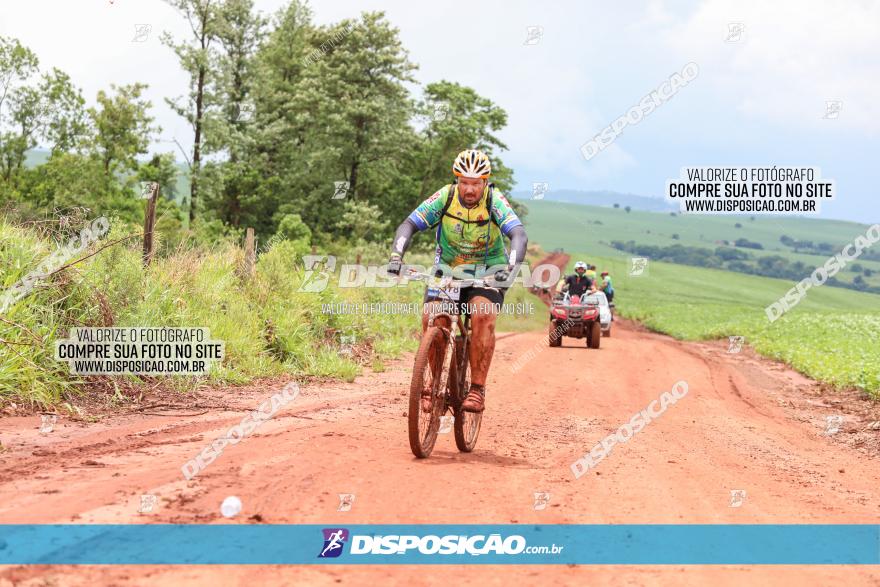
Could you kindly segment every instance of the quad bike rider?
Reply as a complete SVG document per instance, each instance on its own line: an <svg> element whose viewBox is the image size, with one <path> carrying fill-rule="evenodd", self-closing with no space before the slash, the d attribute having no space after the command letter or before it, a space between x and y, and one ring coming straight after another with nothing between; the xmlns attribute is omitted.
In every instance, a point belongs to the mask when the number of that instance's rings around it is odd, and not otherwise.
<svg viewBox="0 0 880 587"><path fill-rule="evenodd" d="M575 274L567 277L561 284L560 292L554 299L550 312L550 322L548 335L549 345L554 348L562 345L562 335L577 338L586 338L587 347L595 349L600 347L601 331L600 314L598 306L585 303L585 298L596 290L594 281L587 276L588 267L586 263L580 261L575 264Z"/></svg>
<svg viewBox="0 0 880 587"><path fill-rule="evenodd" d="M575 262L575 273L567 277L559 283L559 292L567 292L571 296L579 296L583 295L590 290L595 288L595 281L587 275L588 269L588 265L582 261ZM557 293L557 299L560 297Z"/></svg>
<svg viewBox="0 0 880 587"><path fill-rule="evenodd" d="M469 349L471 380L468 394L462 405L463 411L480 412L484 411L485 385L494 350L496 317L508 288L526 254L527 236L524 227L506 198L488 179L491 173L491 164L486 154L478 150L467 149L458 154L451 168L458 182L444 186L420 204L397 229L388 266L389 273L400 275L403 256L415 232L436 228L436 248L435 265L456 268L474 278L494 278L495 287L461 287L457 307L470 313L472 331L472 342ZM422 320L423 333L427 327L431 312L443 304L439 292L429 287L424 298L425 310ZM423 411L431 411L430 389L422 395L421 407ZM510 238L510 254L505 251L503 236Z"/></svg>

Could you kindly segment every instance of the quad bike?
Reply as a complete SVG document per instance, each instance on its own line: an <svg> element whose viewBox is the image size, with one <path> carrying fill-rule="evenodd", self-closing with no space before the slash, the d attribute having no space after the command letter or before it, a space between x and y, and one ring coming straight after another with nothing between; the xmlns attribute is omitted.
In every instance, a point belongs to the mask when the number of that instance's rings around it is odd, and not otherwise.
<svg viewBox="0 0 880 587"><path fill-rule="evenodd" d="M588 295L582 296L570 296L567 292L554 298L550 311L550 321L548 333L549 347L562 347L562 337L567 336L575 338L586 338L586 346L592 349L598 349L600 345L602 326L600 318L600 309L598 303L587 303Z"/></svg>

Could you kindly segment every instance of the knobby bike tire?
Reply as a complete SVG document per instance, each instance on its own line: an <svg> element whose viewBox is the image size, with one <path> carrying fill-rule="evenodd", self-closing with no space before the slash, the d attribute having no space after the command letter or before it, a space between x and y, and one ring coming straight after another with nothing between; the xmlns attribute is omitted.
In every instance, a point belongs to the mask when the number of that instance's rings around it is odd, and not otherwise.
<svg viewBox="0 0 880 587"><path fill-rule="evenodd" d="M410 390L408 421L410 449L417 458L427 458L432 453L440 426L440 417L446 409L444 394L445 390L440 387L445 381L443 371L449 367L445 356L447 348L446 332L437 327L429 327L424 333L415 358ZM433 392L433 401L430 415L421 411L421 392L425 383L426 375L430 375ZM430 359L432 355L442 358L435 372L431 371ZM424 425L424 436L420 428L420 424Z"/></svg>

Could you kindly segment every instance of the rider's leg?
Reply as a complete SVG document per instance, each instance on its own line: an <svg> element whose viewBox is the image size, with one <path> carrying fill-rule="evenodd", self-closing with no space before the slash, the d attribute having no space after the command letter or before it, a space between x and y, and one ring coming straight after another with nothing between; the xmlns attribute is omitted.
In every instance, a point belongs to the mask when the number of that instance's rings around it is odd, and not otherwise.
<svg viewBox="0 0 880 587"><path fill-rule="evenodd" d="M472 336L469 355L472 383L482 386L485 385L495 346L495 326L498 310L497 306L488 299L481 296L475 296L470 302Z"/></svg>
<svg viewBox="0 0 880 587"><path fill-rule="evenodd" d="M433 313L446 312L450 312L449 302L446 303L437 300L423 303L424 309L422 319L423 334L428 326L429 317ZM451 322L449 318L445 316L437 316L434 321L434 325L448 329L451 329ZM443 357L443 353L439 352L436 356L431 358L430 362L432 370L435 374L441 366L437 363L442 361Z"/></svg>
<svg viewBox="0 0 880 587"><path fill-rule="evenodd" d="M469 358L471 373L471 385L468 396L462 406L465 411L481 412L484 407L485 384L492 359L495 343L495 325L500 304L482 296L474 296L469 303L469 310L471 314L471 329L472 333L469 354Z"/></svg>

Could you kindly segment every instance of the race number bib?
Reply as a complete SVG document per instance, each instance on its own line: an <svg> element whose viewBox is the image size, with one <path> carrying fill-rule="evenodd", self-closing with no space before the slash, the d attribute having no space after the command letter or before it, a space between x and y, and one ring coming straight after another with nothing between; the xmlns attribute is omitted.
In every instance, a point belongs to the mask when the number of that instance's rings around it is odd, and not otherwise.
<svg viewBox="0 0 880 587"><path fill-rule="evenodd" d="M458 287L447 286L442 288L429 288L428 291L429 296L438 298L444 301L458 301L460 297L460 288Z"/></svg>

